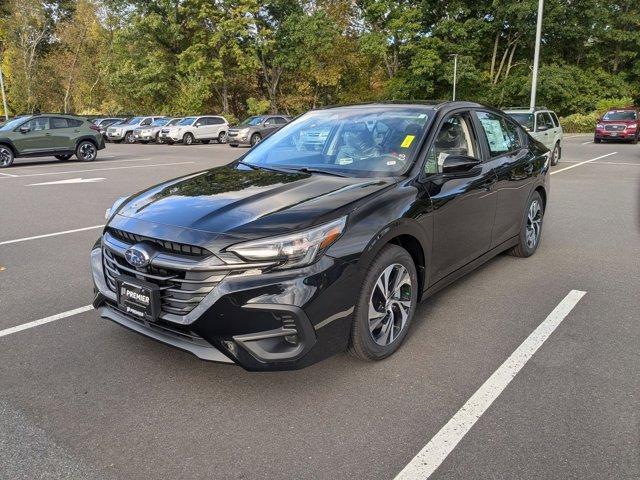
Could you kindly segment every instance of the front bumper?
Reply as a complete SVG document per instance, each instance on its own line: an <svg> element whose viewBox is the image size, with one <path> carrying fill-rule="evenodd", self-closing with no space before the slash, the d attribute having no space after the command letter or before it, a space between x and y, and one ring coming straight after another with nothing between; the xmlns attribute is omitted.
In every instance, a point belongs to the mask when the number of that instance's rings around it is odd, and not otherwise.
<svg viewBox="0 0 640 480"><path fill-rule="evenodd" d="M227 135L227 142L231 145L250 145L250 134L241 134L237 132L229 131Z"/></svg>
<svg viewBox="0 0 640 480"><path fill-rule="evenodd" d="M111 141L118 141L123 139L124 137L124 133L119 133L107 132L106 134L106 138Z"/></svg>
<svg viewBox="0 0 640 480"><path fill-rule="evenodd" d="M602 140L632 140L637 138L637 131L617 131L615 132L603 130L601 131L596 131L594 137L595 139Z"/></svg>
<svg viewBox="0 0 640 480"><path fill-rule="evenodd" d="M145 135L138 133L134 133L134 137L135 141L151 141L155 139L156 138L152 135L151 134Z"/></svg>
<svg viewBox="0 0 640 480"><path fill-rule="evenodd" d="M226 363L235 363L250 371L300 369L347 348L353 310L354 286L360 283L349 277L356 268L326 256L311 266L293 271L251 273L234 276L230 275L220 282L185 319L185 323L178 323L161 318L152 322L135 318L124 313L118 308L116 295L105 282L104 263L101 243L97 243L91 254L92 271L96 294L94 304L101 316L146 336L191 353L204 360Z"/></svg>

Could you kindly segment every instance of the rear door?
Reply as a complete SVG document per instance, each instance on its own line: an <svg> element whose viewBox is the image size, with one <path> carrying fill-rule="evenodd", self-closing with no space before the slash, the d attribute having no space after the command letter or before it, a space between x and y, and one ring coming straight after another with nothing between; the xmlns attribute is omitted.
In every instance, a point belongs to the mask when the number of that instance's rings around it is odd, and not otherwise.
<svg viewBox="0 0 640 480"><path fill-rule="evenodd" d="M554 125L551 118L547 112L538 112L536 115L536 134L535 138L546 146L550 151L553 147L554 143Z"/></svg>
<svg viewBox="0 0 640 480"><path fill-rule="evenodd" d="M484 161L470 171L455 175L442 173L442 164L448 155L463 155L481 160L486 160L486 155L479 141L478 125L474 121L470 110L449 114L440 125L433 144L428 151L424 169L426 190L434 208L434 240L432 254L430 276L430 284L435 283L488 251L490 247L492 230L496 208L496 196L493 189L497 179L491 162Z"/></svg>
<svg viewBox="0 0 640 480"><path fill-rule="evenodd" d="M56 150L73 150L75 147L75 140L80 132L79 128L82 123L81 121L62 117L51 117L50 121L51 141Z"/></svg>
<svg viewBox="0 0 640 480"><path fill-rule="evenodd" d="M482 135L484 144L491 159L487 162L494 168L497 178L496 192L497 200L496 212L491 241L491 249L518 235L526 202L532 186L535 158L526 146L524 140L524 133L519 125L507 117L493 112L478 110L476 116Z"/></svg>
<svg viewBox="0 0 640 480"><path fill-rule="evenodd" d="M553 125L552 133L553 131L553 141L552 145L555 146L556 143L561 143L563 135L563 131L559 121L555 113L553 112L547 112L551 120L551 124Z"/></svg>

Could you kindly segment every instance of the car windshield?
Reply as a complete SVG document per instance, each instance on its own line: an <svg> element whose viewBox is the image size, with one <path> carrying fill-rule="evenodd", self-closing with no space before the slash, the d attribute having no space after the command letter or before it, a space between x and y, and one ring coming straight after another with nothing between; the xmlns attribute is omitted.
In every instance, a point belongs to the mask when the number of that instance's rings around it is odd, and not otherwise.
<svg viewBox="0 0 640 480"><path fill-rule="evenodd" d="M612 111L608 112L603 116L603 120L610 121L617 121L636 120L636 112L628 110L626 111Z"/></svg>
<svg viewBox="0 0 640 480"><path fill-rule="evenodd" d="M534 118L533 114L529 113L509 113L508 115L512 118L522 126L529 131L533 131L534 127Z"/></svg>
<svg viewBox="0 0 640 480"><path fill-rule="evenodd" d="M178 122L178 125L183 126L189 126L193 124L196 119L196 117L186 117L184 118Z"/></svg>
<svg viewBox="0 0 640 480"><path fill-rule="evenodd" d="M139 124L143 119L145 117L134 117L126 123L133 125Z"/></svg>
<svg viewBox="0 0 640 480"><path fill-rule="evenodd" d="M151 123L151 126L162 126L166 125L169 121L169 119L167 118L160 118L162 119L157 119Z"/></svg>
<svg viewBox="0 0 640 480"><path fill-rule="evenodd" d="M428 123L433 116L433 109L425 106L368 106L319 110L305 114L262 141L242 159L242 163L257 168L292 170L318 170L339 175L358 177L398 176L404 173L412 163Z"/></svg>
<svg viewBox="0 0 640 480"><path fill-rule="evenodd" d="M12 120L0 127L0 131L8 131L12 130L17 127L23 122L24 122L28 119L26 118L17 118Z"/></svg>
<svg viewBox="0 0 640 480"><path fill-rule="evenodd" d="M245 119L242 123L241 121L240 125L245 126L254 126L258 125L263 122L264 117L262 116L255 116Z"/></svg>
<svg viewBox="0 0 640 480"><path fill-rule="evenodd" d="M166 126L170 126L178 124L182 119L178 118L174 119L171 119L166 125Z"/></svg>

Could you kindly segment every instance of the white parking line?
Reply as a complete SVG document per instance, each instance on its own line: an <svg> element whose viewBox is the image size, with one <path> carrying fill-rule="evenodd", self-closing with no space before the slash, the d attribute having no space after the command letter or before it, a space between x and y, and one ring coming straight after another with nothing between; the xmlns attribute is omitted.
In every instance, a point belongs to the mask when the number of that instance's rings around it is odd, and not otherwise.
<svg viewBox="0 0 640 480"><path fill-rule="evenodd" d="M595 158L577 163L573 165L557 170L551 172L551 175L555 174L586 164L597 161L597 160L617 154L619 152L614 152L599 156Z"/></svg>
<svg viewBox="0 0 640 480"><path fill-rule="evenodd" d="M395 480L426 480L442 463L462 439L535 353L556 329L586 293L582 291L572 290L555 308L541 324L531 333L509 357L485 382L427 444L395 478Z"/></svg>
<svg viewBox="0 0 640 480"><path fill-rule="evenodd" d="M70 167L68 165L82 163L80 162L58 162L56 163L51 163L35 165L22 166L18 165L11 168L12 171L16 170L29 169L49 168L62 167ZM119 163L124 162L143 161L156 160L150 157L145 157L139 158L133 157L135 158L131 158L119 160L108 160L108 163ZM100 164L102 160L113 157L102 157L102 156L98 158L100 161L92 164Z"/></svg>
<svg viewBox="0 0 640 480"><path fill-rule="evenodd" d="M593 141L592 140L585 142L581 143L581 145L585 145L593 143Z"/></svg>
<svg viewBox="0 0 640 480"><path fill-rule="evenodd" d="M0 337L2 337L28 329L48 323L82 313L93 309L93 305L88 305L65 312L61 313L41 319L23 324L13 327L2 330L0 330Z"/></svg>
<svg viewBox="0 0 640 480"><path fill-rule="evenodd" d="M0 172L0 175L8 177L15 177L16 175L9 174Z"/></svg>
<svg viewBox="0 0 640 480"><path fill-rule="evenodd" d="M149 164L128 166L114 167L98 168L92 169L74 170L58 172L50 172L31 174L17 175L11 178L22 178L39 176L54 175L58 175L76 173L84 173L98 171L118 170L123 169L145 168L152 167L171 166L178 165L191 164L196 163L193 161L189 161L185 162L176 162L156 164Z"/></svg>
<svg viewBox="0 0 640 480"><path fill-rule="evenodd" d="M33 240L49 237L62 235L72 233L86 231L99 228L103 228L105 225L97 225L95 226L87 227L70 230L52 233L35 236L30 237L26 237L17 239L4 241L0 242L0 245L4 245L16 243Z"/></svg>

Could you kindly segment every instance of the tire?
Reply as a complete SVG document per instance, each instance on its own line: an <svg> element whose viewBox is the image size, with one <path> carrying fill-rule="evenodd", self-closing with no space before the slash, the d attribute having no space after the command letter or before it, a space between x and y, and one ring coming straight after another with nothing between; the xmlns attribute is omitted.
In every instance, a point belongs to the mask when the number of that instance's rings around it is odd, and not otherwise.
<svg viewBox="0 0 640 480"><path fill-rule="evenodd" d="M639 138L638 140L638 136L636 136L632 139L631 143L635 145L636 143L637 145Z"/></svg>
<svg viewBox="0 0 640 480"><path fill-rule="evenodd" d="M603 141L599 138L594 138L594 143L599 144Z"/></svg>
<svg viewBox="0 0 640 480"><path fill-rule="evenodd" d="M408 333L417 303L419 285L416 268L412 258L407 251L397 245L386 245L373 261L367 270L357 302L354 314L349 347L350 353L363 360L374 361L388 357L400 347ZM385 294L383 285L395 287L398 275L405 280L396 291ZM383 281L387 274L387 282Z"/></svg>
<svg viewBox="0 0 640 480"><path fill-rule="evenodd" d="M551 162L550 162L552 166L556 166L558 164L560 157L561 151L560 142L556 142L556 143L552 152L551 157Z"/></svg>
<svg viewBox="0 0 640 480"><path fill-rule="evenodd" d="M163 142L163 141L160 136L158 132L155 137L155 143L158 144L162 144Z"/></svg>
<svg viewBox="0 0 640 480"><path fill-rule="evenodd" d="M512 256L523 257L530 257L537 249L539 244L542 231L544 212L544 205L540 194L535 190L531 195L527 203L524 213L517 245L507 252Z"/></svg>
<svg viewBox="0 0 640 480"><path fill-rule="evenodd" d="M217 138L217 143L219 144L223 144L227 142L227 133L225 132L220 132Z"/></svg>
<svg viewBox="0 0 640 480"><path fill-rule="evenodd" d="M59 155L55 155L55 158L61 161L65 161L69 160L72 156L72 154L63 154Z"/></svg>
<svg viewBox="0 0 640 480"><path fill-rule="evenodd" d="M236 148L240 145L236 144L230 144L228 145L234 148Z"/></svg>
<svg viewBox="0 0 640 480"><path fill-rule="evenodd" d="M124 137L123 140L124 143L131 144L135 143L135 140L133 132L127 132Z"/></svg>
<svg viewBox="0 0 640 480"><path fill-rule="evenodd" d="M77 146L75 154L79 161L90 162L95 160L97 156L97 147L93 142L86 140L80 142Z"/></svg>
<svg viewBox="0 0 640 480"><path fill-rule="evenodd" d="M186 133L183 137L183 143L186 145L192 145L194 142L194 136L190 133Z"/></svg>
<svg viewBox="0 0 640 480"><path fill-rule="evenodd" d="M261 141L262 138L260 134L259 133L255 133L251 136L250 141L250 143L252 147Z"/></svg>
<svg viewBox="0 0 640 480"><path fill-rule="evenodd" d="M210 142L210 140L206 139L208 140L202 140L201 142L204 144L209 144Z"/></svg>
<svg viewBox="0 0 640 480"><path fill-rule="evenodd" d="M4 145L0 145L0 168L6 168L10 167L13 163L15 158L14 154L10 147Z"/></svg>

